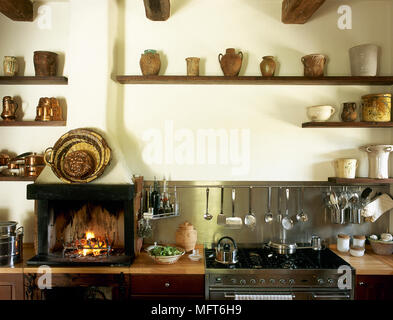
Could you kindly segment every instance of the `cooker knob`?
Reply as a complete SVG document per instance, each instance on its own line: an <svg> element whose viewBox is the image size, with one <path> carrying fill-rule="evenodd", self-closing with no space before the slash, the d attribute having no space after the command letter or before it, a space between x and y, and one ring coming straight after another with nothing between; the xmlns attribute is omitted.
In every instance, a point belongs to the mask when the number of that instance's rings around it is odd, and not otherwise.
<svg viewBox="0 0 393 320"><path fill-rule="evenodd" d="M232 284L236 284L237 281L236 278L233 278L230 280Z"/></svg>
<svg viewBox="0 0 393 320"><path fill-rule="evenodd" d="M323 285L324 284L324 280L321 278L320 277L317 281L319 285Z"/></svg>
<svg viewBox="0 0 393 320"><path fill-rule="evenodd" d="M330 278L326 281L330 284L334 284L334 280Z"/></svg>
<svg viewBox="0 0 393 320"><path fill-rule="evenodd" d="M264 284L265 283L265 279L260 279L259 282L260 284Z"/></svg>
<svg viewBox="0 0 393 320"><path fill-rule="evenodd" d="M251 285L255 285L256 284L256 280L255 279L251 279L250 282Z"/></svg>
<svg viewBox="0 0 393 320"><path fill-rule="evenodd" d="M286 280L285 282L285 279L281 279L279 280L280 284L285 284Z"/></svg>
<svg viewBox="0 0 393 320"><path fill-rule="evenodd" d="M289 284L292 285L296 282L295 281L294 279L289 279Z"/></svg>
<svg viewBox="0 0 393 320"><path fill-rule="evenodd" d="M241 285L245 285L246 284L246 280L242 279L241 278L240 283Z"/></svg>
<svg viewBox="0 0 393 320"><path fill-rule="evenodd" d="M271 284L275 284L275 279L271 279L269 280Z"/></svg>

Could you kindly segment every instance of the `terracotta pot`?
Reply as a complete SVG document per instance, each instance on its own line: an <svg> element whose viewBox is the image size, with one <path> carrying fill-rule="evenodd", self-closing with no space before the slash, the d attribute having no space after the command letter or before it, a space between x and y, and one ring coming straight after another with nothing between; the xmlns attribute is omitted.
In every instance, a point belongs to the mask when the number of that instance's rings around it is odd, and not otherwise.
<svg viewBox="0 0 393 320"><path fill-rule="evenodd" d="M327 59L324 55L320 54L311 54L301 58L301 60L304 65L304 76L309 77L320 77L324 76L324 70Z"/></svg>
<svg viewBox="0 0 393 320"><path fill-rule="evenodd" d="M274 76L276 68L276 63L273 56L264 56L262 61L260 64L260 68L262 75L262 76L266 76L269 77Z"/></svg>
<svg viewBox="0 0 393 320"><path fill-rule="evenodd" d="M369 95L362 96L362 121L371 122L391 122L391 100L392 94L371 94Z"/></svg>
<svg viewBox="0 0 393 320"><path fill-rule="evenodd" d="M347 103L343 103L343 110L341 114L341 117L342 121L347 122L351 122L356 121L357 117L357 112L356 110L357 106L355 102L345 102Z"/></svg>
<svg viewBox="0 0 393 320"><path fill-rule="evenodd" d="M46 51L35 51L34 54L34 59L35 75L38 76L56 76L57 74L57 57L58 57L57 53Z"/></svg>
<svg viewBox="0 0 393 320"><path fill-rule="evenodd" d="M186 250L186 252L191 251L194 249L197 241L197 232L194 228L193 225L188 222L183 222L185 223L181 224L176 232L176 245L180 246Z"/></svg>
<svg viewBox="0 0 393 320"><path fill-rule="evenodd" d="M154 50L145 50L143 54L141 56L140 63L140 67L143 75L145 76L154 75L158 75L159 72L161 67L161 63L159 53L158 53Z"/></svg>
<svg viewBox="0 0 393 320"><path fill-rule="evenodd" d="M10 56L6 56L4 57L3 66L4 72L4 76L14 76L17 74L18 70L18 62L16 57Z"/></svg>
<svg viewBox="0 0 393 320"><path fill-rule="evenodd" d="M228 48L225 55L219 54L218 58L221 66L221 68L225 76L238 76L239 73L242 65L243 54L240 50L238 53L235 53L235 49L233 48Z"/></svg>
<svg viewBox="0 0 393 320"><path fill-rule="evenodd" d="M349 50L350 55L351 69L351 76L377 76L378 62L378 46L371 44L364 44L366 45L361 45L353 47Z"/></svg>
<svg viewBox="0 0 393 320"><path fill-rule="evenodd" d="M194 57L188 57L187 59L186 57L187 67L187 76L199 76L199 66L200 58Z"/></svg>

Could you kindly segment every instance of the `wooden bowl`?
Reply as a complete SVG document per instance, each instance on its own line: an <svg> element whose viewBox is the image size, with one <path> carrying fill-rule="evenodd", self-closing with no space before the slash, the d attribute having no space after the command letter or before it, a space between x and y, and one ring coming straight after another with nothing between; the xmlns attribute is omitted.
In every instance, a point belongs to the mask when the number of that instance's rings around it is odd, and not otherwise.
<svg viewBox="0 0 393 320"><path fill-rule="evenodd" d="M393 241L388 241L390 242L379 240L375 240L368 238L368 239L375 254L382 255L391 255L393 252Z"/></svg>

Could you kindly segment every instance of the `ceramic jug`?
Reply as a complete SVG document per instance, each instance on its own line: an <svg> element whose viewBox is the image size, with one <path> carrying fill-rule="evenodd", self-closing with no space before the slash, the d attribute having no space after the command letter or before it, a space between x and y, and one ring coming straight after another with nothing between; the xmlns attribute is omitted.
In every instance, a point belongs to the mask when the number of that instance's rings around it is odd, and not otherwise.
<svg viewBox="0 0 393 320"><path fill-rule="evenodd" d="M187 59L186 57L187 67L187 76L199 76L199 66L200 58L194 57L188 57Z"/></svg>
<svg viewBox="0 0 393 320"><path fill-rule="evenodd" d="M4 57L3 66L4 72L4 76L14 76L17 74L18 70L18 62L16 57L10 56L6 56Z"/></svg>
<svg viewBox="0 0 393 320"><path fill-rule="evenodd" d="M178 229L176 232L176 245L178 245L186 250L186 252L191 251L196 248L195 247L197 239L197 232L194 228L193 225L188 222L184 222L183 224L180 224Z"/></svg>
<svg viewBox="0 0 393 320"><path fill-rule="evenodd" d="M357 117L357 112L356 110L357 106L355 102L347 102L343 103L343 110L341 114L341 117L342 121L347 122L351 122L356 121Z"/></svg>
<svg viewBox="0 0 393 320"><path fill-rule="evenodd" d="M5 96L3 99L3 110L1 114L1 117L6 121L14 121L16 118L16 112L18 108L18 104L9 96Z"/></svg>
<svg viewBox="0 0 393 320"><path fill-rule="evenodd" d="M260 69L263 77L264 76L268 76L266 77L274 76L276 68L276 63L273 56L264 56L262 61L260 64Z"/></svg>
<svg viewBox="0 0 393 320"><path fill-rule="evenodd" d="M393 145L368 145L360 148L360 150L367 152L368 156L369 164L369 173L367 177L377 179L385 179L389 178L388 167L389 169L389 156L393 149Z"/></svg>
<svg viewBox="0 0 393 320"><path fill-rule="evenodd" d="M324 70L327 59L324 55L320 54L311 54L301 58L301 60L304 66L304 76L309 77L320 77L324 76Z"/></svg>
<svg viewBox="0 0 393 320"><path fill-rule="evenodd" d="M143 75L146 76L154 75L158 75L159 72L161 67L161 62L159 53L156 52L156 50L145 50L140 59L140 67Z"/></svg>
<svg viewBox="0 0 393 320"><path fill-rule="evenodd" d="M379 49L377 45L371 44L366 44L353 47L349 50L351 66L351 76L377 76L378 62L378 51Z"/></svg>
<svg viewBox="0 0 393 320"><path fill-rule="evenodd" d="M218 59L220 63L221 68L225 76L238 76L239 73L242 65L243 55L244 54L240 51L236 53L234 48L230 48L226 49L226 54L224 55L220 53L218 57Z"/></svg>

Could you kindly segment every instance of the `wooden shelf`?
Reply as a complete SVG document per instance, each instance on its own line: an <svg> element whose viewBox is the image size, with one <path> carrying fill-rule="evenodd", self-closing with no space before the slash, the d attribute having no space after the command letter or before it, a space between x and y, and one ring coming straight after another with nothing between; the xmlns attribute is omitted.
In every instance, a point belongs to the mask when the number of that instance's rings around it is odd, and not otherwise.
<svg viewBox="0 0 393 320"><path fill-rule="evenodd" d="M328 180L330 182L340 184L353 184L372 185L393 184L393 178L383 179L376 179L372 178L358 177L353 179L341 178L333 177L329 177Z"/></svg>
<svg viewBox="0 0 393 320"><path fill-rule="evenodd" d="M0 119L0 126L13 127L21 127L25 126L40 127L46 126L51 127L55 127L66 126L66 121L5 121L1 121Z"/></svg>
<svg viewBox="0 0 393 320"><path fill-rule="evenodd" d="M120 84L188 84L219 85L223 84L232 85L313 85L353 85L376 86L393 86L393 76L383 77L351 77L349 76L312 78L300 76L281 76L273 77L251 76L239 76L235 77L215 76L178 76L174 75L152 76L130 75L120 75L115 78Z"/></svg>
<svg viewBox="0 0 393 320"><path fill-rule="evenodd" d="M11 77L7 76L0 76L0 85L67 85L68 83L68 78L61 76L51 77L47 77L25 76L15 76Z"/></svg>
<svg viewBox="0 0 393 320"><path fill-rule="evenodd" d="M302 124L302 128L392 128L393 126L393 122L307 122Z"/></svg>
<svg viewBox="0 0 393 320"><path fill-rule="evenodd" d="M1 176L0 174L0 181L24 181L28 182L35 181L35 179L38 177L34 177L16 176Z"/></svg>

